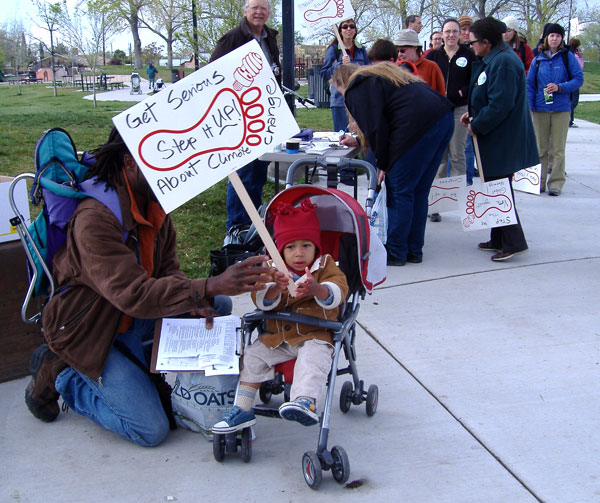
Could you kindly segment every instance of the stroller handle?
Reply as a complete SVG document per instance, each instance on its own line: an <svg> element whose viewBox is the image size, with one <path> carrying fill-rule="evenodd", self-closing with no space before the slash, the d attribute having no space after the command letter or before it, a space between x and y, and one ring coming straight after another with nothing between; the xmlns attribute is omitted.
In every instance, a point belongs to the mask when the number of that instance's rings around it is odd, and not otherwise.
<svg viewBox="0 0 600 503"><path fill-rule="evenodd" d="M295 173L298 169L305 168L320 167L327 170L335 168L336 172L343 168L349 168L357 170L362 167L367 173L369 183L365 208L372 208L375 198L375 193L377 185L377 170L369 163L362 160L342 158L327 156L312 157L307 156L296 160L289 166L286 178L286 188L292 187Z"/></svg>

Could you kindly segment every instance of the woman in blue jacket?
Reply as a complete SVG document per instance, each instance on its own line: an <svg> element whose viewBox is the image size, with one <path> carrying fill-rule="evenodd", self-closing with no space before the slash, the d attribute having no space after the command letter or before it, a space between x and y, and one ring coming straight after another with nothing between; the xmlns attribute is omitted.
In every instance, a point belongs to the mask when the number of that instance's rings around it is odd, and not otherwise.
<svg viewBox="0 0 600 503"><path fill-rule="evenodd" d="M570 95L583 85L583 74L575 57L564 45L564 28L558 24L548 24L545 29L540 52L532 62L527 78L528 98L534 125L542 168L541 191L545 192L550 156L552 160L551 175L547 183L549 195L559 197L565 182L565 148L570 119Z"/></svg>
<svg viewBox="0 0 600 503"><path fill-rule="evenodd" d="M323 79L328 80L332 77L334 71L340 64L346 64L369 65L370 63L366 49L356 40L357 32L356 23L352 20L341 22L338 28L339 32L346 51L347 56L344 56L336 38L332 42L327 48L323 65L320 72ZM334 86L330 86L330 104L332 113L333 125L333 131L339 131L346 130L348 122L344 98Z"/></svg>

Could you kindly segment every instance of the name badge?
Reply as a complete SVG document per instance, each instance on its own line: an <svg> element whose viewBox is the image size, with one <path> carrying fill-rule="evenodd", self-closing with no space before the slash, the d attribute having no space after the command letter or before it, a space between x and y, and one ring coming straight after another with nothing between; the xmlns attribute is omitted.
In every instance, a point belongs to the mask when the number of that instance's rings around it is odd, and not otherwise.
<svg viewBox="0 0 600 503"><path fill-rule="evenodd" d="M466 67L468 63L468 61L466 57L459 57L456 61L456 65L462 68Z"/></svg>
<svg viewBox="0 0 600 503"><path fill-rule="evenodd" d="M487 76L484 70L479 76L477 82L478 85L483 85L487 80Z"/></svg>

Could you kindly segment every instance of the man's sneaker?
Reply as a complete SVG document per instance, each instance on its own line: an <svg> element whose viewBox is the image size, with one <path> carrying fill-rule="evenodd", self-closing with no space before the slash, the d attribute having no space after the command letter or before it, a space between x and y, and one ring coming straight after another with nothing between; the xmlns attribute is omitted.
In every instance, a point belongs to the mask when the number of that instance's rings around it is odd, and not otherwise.
<svg viewBox="0 0 600 503"><path fill-rule="evenodd" d="M442 218L440 214L438 213L434 213L430 215L431 222L441 222Z"/></svg>
<svg viewBox="0 0 600 503"><path fill-rule="evenodd" d="M245 411L235 405L231 410L224 415L222 421L215 424L212 428L212 433L223 434L232 433L254 425L256 421L255 415L253 410Z"/></svg>
<svg viewBox="0 0 600 503"><path fill-rule="evenodd" d="M60 411L58 403L59 395L55 387L55 381L58 374L68 365L52 352L47 344L44 344L35 349L30 359L30 371L32 378L25 391L25 401L28 408L35 417L45 422L51 422L56 419Z"/></svg>
<svg viewBox="0 0 600 503"><path fill-rule="evenodd" d="M319 423L319 418L317 413L315 404L310 400L305 398L298 398L292 401L284 403L279 407L279 413L282 418L289 420L296 421L305 426L310 426Z"/></svg>
<svg viewBox="0 0 600 503"><path fill-rule="evenodd" d="M488 242L482 242L478 244L478 248L479 250L488 251L500 252L501 250L495 246L494 245L491 241L486 241Z"/></svg>

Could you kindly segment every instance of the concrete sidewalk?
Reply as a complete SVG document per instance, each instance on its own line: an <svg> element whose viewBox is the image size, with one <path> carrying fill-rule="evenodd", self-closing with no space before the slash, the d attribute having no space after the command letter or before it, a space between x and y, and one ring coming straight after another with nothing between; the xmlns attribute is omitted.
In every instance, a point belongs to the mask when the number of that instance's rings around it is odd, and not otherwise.
<svg viewBox="0 0 600 503"><path fill-rule="evenodd" d="M151 449L136 447L70 411L48 425L37 420L27 412L23 397L28 378L0 384L0 443L4 460L0 476L0 501L41 502L193 502L202 501L321 502L343 497L345 501L435 503L600 502L600 317L597 310L600 303L600 126L578 120L579 129L570 129L567 147L567 182L561 197L516 193L517 205L531 251L503 263L493 263L489 254L476 249L477 242L487 240L486 232L462 232L458 214L445 213L441 223L428 223L423 264L388 268L388 280L361 303L357 341L359 371L366 384L378 384L381 396L377 415L368 418L363 407L353 407L345 416L334 403L329 446L342 445L350 458L352 488L340 487L326 471L318 493L307 488L300 469L303 452L316 449L318 430L267 418L258 418L252 461L245 465L238 456L227 457L223 463L214 462L211 444L200 435L181 430L174 431L161 446ZM253 309L247 296L235 298L236 315ZM338 378L338 389L346 379Z"/></svg>

